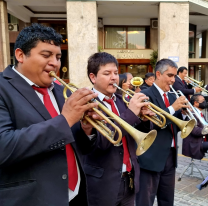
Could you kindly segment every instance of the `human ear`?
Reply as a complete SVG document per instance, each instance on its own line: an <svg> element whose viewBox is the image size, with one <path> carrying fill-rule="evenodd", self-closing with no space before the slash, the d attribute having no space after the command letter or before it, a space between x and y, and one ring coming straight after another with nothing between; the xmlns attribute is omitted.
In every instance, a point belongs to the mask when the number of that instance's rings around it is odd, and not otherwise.
<svg viewBox="0 0 208 206"><path fill-rule="evenodd" d="M95 84L96 80L96 78L95 74L91 73L90 72L89 77L90 79L93 84Z"/></svg>
<svg viewBox="0 0 208 206"><path fill-rule="evenodd" d="M18 47L15 51L15 56L17 60L19 63L23 63L24 58L24 54L22 50L19 48Z"/></svg>

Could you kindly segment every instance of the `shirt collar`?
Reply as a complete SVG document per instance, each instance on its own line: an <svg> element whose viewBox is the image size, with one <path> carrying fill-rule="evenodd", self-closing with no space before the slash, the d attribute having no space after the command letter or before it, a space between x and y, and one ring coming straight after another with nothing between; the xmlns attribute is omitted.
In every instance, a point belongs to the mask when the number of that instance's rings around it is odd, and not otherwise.
<svg viewBox="0 0 208 206"><path fill-rule="evenodd" d="M15 69L14 65L12 68L17 74L19 74L30 86L34 86L33 85L37 87L40 87L34 83L29 79ZM48 88L51 92L54 87L53 81L52 83L49 87L50 88Z"/></svg>
<svg viewBox="0 0 208 206"><path fill-rule="evenodd" d="M153 83L154 85L157 89L162 97L163 97L164 92L166 94L166 96L168 96L168 92L165 92L155 83Z"/></svg>
<svg viewBox="0 0 208 206"><path fill-rule="evenodd" d="M93 87L93 91L96 93L98 93L98 99L99 97L100 101L103 101L104 99L114 99L112 100L116 101L116 97L114 93L111 98L110 98L107 96L105 96L105 95L94 88Z"/></svg>
<svg viewBox="0 0 208 206"><path fill-rule="evenodd" d="M177 75L180 80L183 81L179 76L180 75Z"/></svg>

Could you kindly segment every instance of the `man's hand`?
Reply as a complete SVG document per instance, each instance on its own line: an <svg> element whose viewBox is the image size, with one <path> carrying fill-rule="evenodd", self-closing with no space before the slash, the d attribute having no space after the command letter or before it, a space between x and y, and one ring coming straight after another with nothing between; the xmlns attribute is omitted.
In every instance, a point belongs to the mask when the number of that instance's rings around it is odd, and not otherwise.
<svg viewBox="0 0 208 206"><path fill-rule="evenodd" d="M196 93L198 93L202 91L202 88L197 87L193 88L195 89Z"/></svg>
<svg viewBox="0 0 208 206"><path fill-rule="evenodd" d="M176 111L182 108L189 108L189 106L184 104L188 103L188 100L184 97L186 96L179 96L181 97L177 98L175 102L171 105L175 111Z"/></svg>
<svg viewBox="0 0 208 206"><path fill-rule="evenodd" d="M142 107L148 106L151 103L147 102L144 102L144 100L148 100L149 98L145 95L141 93L135 93L133 97L131 99L129 103L129 104L128 108L136 115L138 116L140 112Z"/></svg>
<svg viewBox="0 0 208 206"><path fill-rule="evenodd" d="M86 111L82 120L81 121L81 126L84 131L86 135L91 135L93 127L85 118L85 116L87 116L93 120L98 120L100 121L104 119L96 113L96 112L91 109L87 111Z"/></svg>
<svg viewBox="0 0 208 206"><path fill-rule="evenodd" d="M151 116L155 116L155 113L151 111L148 107L142 107L140 113L140 114L143 118L142 119L143 121L147 121L150 119L145 118L144 115L147 115L151 117Z"/></svg>
<svg viewBox="0 0 208 206"><path fill-rule="evenodd" d="M63 107L62 112L61 114L65 117L70 127L71 127L83 117L84 113L94 107L97 107L98 103L88 103L91 99L95 98L99 95L93 92L93 91L86 88L81 88L83 89L79 89L72 94L66 101Z"/></svg>

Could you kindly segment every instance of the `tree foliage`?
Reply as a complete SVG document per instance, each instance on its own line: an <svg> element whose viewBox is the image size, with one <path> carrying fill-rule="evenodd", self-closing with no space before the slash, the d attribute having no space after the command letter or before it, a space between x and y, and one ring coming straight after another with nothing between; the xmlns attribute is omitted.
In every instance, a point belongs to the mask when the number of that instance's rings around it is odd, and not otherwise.
<svg viewBox="0 0 208 206"><path fill-rule="evenodd" d="M158 56L158 51L154 51L149 55L151 56L150 59L150 65L151 65L154 70L157 62Z"/></svg>

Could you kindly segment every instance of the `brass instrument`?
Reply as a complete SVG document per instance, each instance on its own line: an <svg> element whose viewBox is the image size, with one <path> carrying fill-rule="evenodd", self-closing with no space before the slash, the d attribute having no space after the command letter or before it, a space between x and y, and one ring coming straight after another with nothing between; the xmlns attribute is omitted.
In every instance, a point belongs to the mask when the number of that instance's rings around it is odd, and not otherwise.
<svg viewBox="0 0 208 206"><path fill-rule="evenodd" d="M188 76L186 77L184 78L186 78L190 80L190 81L195 83L200 87L202 87L204 85L204 81L202 80L203 81L198 81Z"/></svg>
<svg viewBox="0 0 208 206"><path fill-rule="evenodd" d="M148 106L148 108L156 114L158 115L157 117L156 115L151 117L147 115L144 115L144 117L148 119L158 126L162 128L165 126L166 122L166 118L160 113L153 109L153 107ZM131 98L135 93L135 92L129 89L125 90L124 90L121 88L116 84L113 85L123 92L122 96L123 100L126 103L127 107L129 103L125 98L125 94L128 94ZM133 87L134 85L135 87L140 86L142 85L144 81L143 80L141 77L135 77L131 79L131 83ZM159 119L158 116L160 117Z"/></svg>
<svg viewBox="0 0 208 206"><path fill-rule="evenodd" d="M201 132L202 135L204 135L208 134L208 123L204 120L196 109L197 108L193 107L193 106L188 100L188 105L191 107L192 111L192 113L187 107L186 109L188 118L190 119L194 119L195 121L195 126L197 125L197 121L195 117L194 118L194 114L201 123L204 126ZM170 87L174 93L175 93L177 98L179 98L179 94L181 96L185 96L180 90L176 92L171 85Z"/></svg>
<svg viewBox="0 0 208 206"><path fill-rule="evenodd" d="M208 93L208 89L207 91L206 89L202 87L204 83L203 79L202 81L198 81L190 77L185 77L186 79L190 81L190 83L188 84L190 84L194 87L198 87L202 89L203 92Z"/></svg>
<svg viewBox="0 0 208 206"><path fill-rule="evenodd" d="M144 82L144 80L140 77L136 77L132 78L130 82L132 85L133 86L137 87L142 85Z"/></svg>
<svg viewBox="0 0 208 206"><path fill-rule="evenodd" d="M127 123L122 119L112 112L98 101L94 99L93 99L89 102L98 102L98 107L104 112L112 119L113 119L125 130L133 137L136 142L138 146L136 152L137 157L147 151L150 146L151 146L155 139L157 134L157 130L153 130L148 133L144 133L139 131ZM118 132L118 138L115 142L113 139L115 134L116 133L111 131L108 127L106 127L102 121L94 120L88 116L85 115L83 118L87 121L93 126L104 136L113 144L116 146L119 144L122 138L122 134L120 128L118 127L109 119L101 112L96 108L92 109L99 115L108 123ZM75 85L71 83L67 84L55 74L56 73L52 71L48 74L52 77L55 77L58 81L64 85L65 87L63 91L64 98L66 99L68 98L66 93L68 88L72 93L74 92L78 89Z"/></svg>
<svg viewBox="0 0 208 206"><path fill-rule="evenodd" d="M165 111L161 109L161 108L146 100L146 102L149 102L150 104L150 106L148 106L149 109L158 115L163 119L163 123L162 120L158 119L155 116L151 117L147 115L144 115L144 116L155 124L162 128L164 128L164 127L166 123L166 118L170 119L173 123L177 125L181 131L181 137L184 138L188 136L191 132L193 129L195 125L195 121L196 120L192 119L188 121L184 121L177 118ZM114 86L121 90L125 93L129 95L131 97L133 97L133 95L130 95L135 93L134 91L130 90L126 91L121 88L115 84L114 85ZM125 100L126 103L130 103L129 102ZM131 93L131 94L130 93L127 91L131 91ZM123 99L125 99L124 97ZM161 124L160 122L161 120Z"/></svg>

